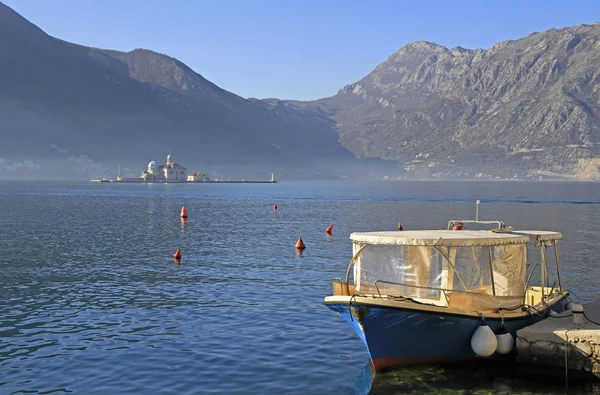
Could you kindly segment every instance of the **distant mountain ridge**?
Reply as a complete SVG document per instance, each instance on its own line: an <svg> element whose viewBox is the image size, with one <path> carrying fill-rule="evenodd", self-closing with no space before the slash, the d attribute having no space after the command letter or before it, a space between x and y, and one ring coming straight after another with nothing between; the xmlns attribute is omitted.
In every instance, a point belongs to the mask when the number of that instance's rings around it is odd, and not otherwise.
<svg viewBox="0 0 600 395"><path fill-rule="evenodd" d="M530 34L519 40L501 42L488 49L469 50L459 47L449 49L430 42L416 42L405 45L358 82L346 86L334 96L308 103L295 104L302 106L317 106L330 114L336 122L341 144L360 157L377 157L405 161L422 160L433 165L452 164L489 171L500 168L515 169L541 169L570 173L580 161L598 156L600 140L600 51L600 24L596 23Z"/></svg>
<svg viewBox="0 0 600 395"><path fill-rule="evenodd" d="M597 163L600 156L600 70L600 24L584 25L535 33L521 39L499 43L488 49L447 48L430 42L407 43L361 80L343 87L335 96L307 102L272 99L246 99L220 88L175 58L144 49L123 52L80 46L51 37L0 2L0 174L60 174L66 167L82 177L113 175L117 162L133 175L139 172L152 157L160 158L170 149L178 161L192 170L225 172L242 177L265 177L272 172L290 178L330 178L361 174L369 176L450 176L473 177L476 173L509 175L542 174L600 179ZM378 159L385 159L389 166L382 166Z"/></svg>
<svg viewBox="0 0 600 395"><path fill-rule="evenodd" d="M48 162L59 160L61 155L52 146L68 153L66 159L93 157L95 164L93 171L100 172L99 164L127 163L134 173L142 170L152 156L165 155L170 149L180 162L189 166L191 170L205 170L213 165L222 170L236 171L241 176L254 174L266 177L272 172L294 178L335 176L337 166L341 167L358 162L349 151L340 146L331 121L279 103L244 99L218 87L176 59L147 50L137 49L126 53L76 45L51 37L0 2L0 98L1 137L0 158L11 159L18 158Z"/></svg>

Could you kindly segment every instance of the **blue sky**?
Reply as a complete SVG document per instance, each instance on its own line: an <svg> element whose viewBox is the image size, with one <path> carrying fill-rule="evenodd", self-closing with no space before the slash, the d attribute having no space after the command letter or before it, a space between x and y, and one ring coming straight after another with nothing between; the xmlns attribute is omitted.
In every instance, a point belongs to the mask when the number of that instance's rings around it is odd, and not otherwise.
<svg viewBox="0 0 600 395"><path fill-rule="evenodd" d="M245 97L309 100L333 95L345 85L357 81L403 45L411 41L426 40L450 47L487 48L500 41L519 38L532 32L584 23L591 23L600 18L600 1L508 0L496 1L378 0L115 0L0 0L53 36L69 41L90 46L127 51L136 48L148 48L177 58L205 77L223 88Z"/></svg>

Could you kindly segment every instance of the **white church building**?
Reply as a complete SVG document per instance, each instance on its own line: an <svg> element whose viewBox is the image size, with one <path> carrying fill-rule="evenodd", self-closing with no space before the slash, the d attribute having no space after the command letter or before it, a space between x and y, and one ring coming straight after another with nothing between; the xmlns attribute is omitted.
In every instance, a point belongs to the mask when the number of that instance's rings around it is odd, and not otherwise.
<svg viewBox="0 0 600 395"><path fill-rule="evenodd" d="M148 168L141 173L141 179L145 181L156 181L179 182L187 182L187 169L179 164L173 162L170 152L168 153L166 164L162 165L158 165L153 159L148 165Z"/></svg>

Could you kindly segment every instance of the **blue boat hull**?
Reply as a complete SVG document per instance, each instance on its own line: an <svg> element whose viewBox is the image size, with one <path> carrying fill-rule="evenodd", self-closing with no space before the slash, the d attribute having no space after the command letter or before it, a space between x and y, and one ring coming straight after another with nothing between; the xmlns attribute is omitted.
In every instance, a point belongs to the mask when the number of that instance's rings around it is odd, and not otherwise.
<svg viewBox="0 0 600 395"><path fill-rule="evenodd" d="M347 304L326 304L330 309L339 313L355 330L368 349L374 369L379 372L406 365L424 363L437 363L472 359L477 358L471 347L471 338L477 328L481 323L481 319L476 316L440 313L420 310ZM504 326L516 339L516 331L543 319L544 315L527 315L504 320ZM486 318L486 322L494 332L501 327L500 318ZM561 300L552 307L560 309Z"/></svg>

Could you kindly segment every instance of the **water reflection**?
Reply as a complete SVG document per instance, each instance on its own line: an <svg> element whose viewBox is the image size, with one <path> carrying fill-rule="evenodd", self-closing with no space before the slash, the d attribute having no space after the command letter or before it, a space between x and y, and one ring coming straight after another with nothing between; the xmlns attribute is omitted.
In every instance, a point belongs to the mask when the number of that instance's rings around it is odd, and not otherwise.
<svg viewBox="0 0 600 395"><path fill-rule="evenodd" d="M61 388L83 394L102 388L102 393L154 393L168 390L174 393L415 393L564 393L564 383L473 368L452 371L449 367L415 367L378 375L372 383L366 348L349 325L321 304L332 288L328 279L343 276L353 253L348 235L356 231L394 230L399 218L407 229L444 228L450 218L473 218L475 199L492 202L483 205L480 215L486 219L500 219L518 228L560 230L566 235L560 246L562 284L585 302L599 297L597 229L600 218L600 184L465 183L457 193L445 183L282 183L273 185L199 184L186 185L158 184L0 184L0 208L11 208L2 211L0 233L0 393L59 392ZM294 256L291 234L307 236L309 249ZM598 393L596 386L569 386L569 393ZM181 247L186 262L174 266L170 261L176 248ZM335 222L336 237L322 239L324 226ZM183 202L194 216L183 222L178 214ZM270 208L276 200L284 207L278 214Z"/></svg>
<svg viewBox="0 0 600 395"><path fill-rule="evenodd" d="M572 383L567 386L564 379L561 375L554 376L549 380L547 376L539 377L518 371L515 364L506 363L488 360L479 360L471 362L446 365L412 366L388 372L376 374L370 389L369 394L476 394L600 394L600 384L592 383ZM367 373L362 372L355 388L357 394L364 392Z"/></svg>
<svg viewBox="0 0 600 395"><path fill-rule="evenodd" d="M373 379L373 375L371 369L371 363L369 362L364 365L360 373L357 377L354 383L354 392L358 395L369 394L372 385Z"/></svg>

